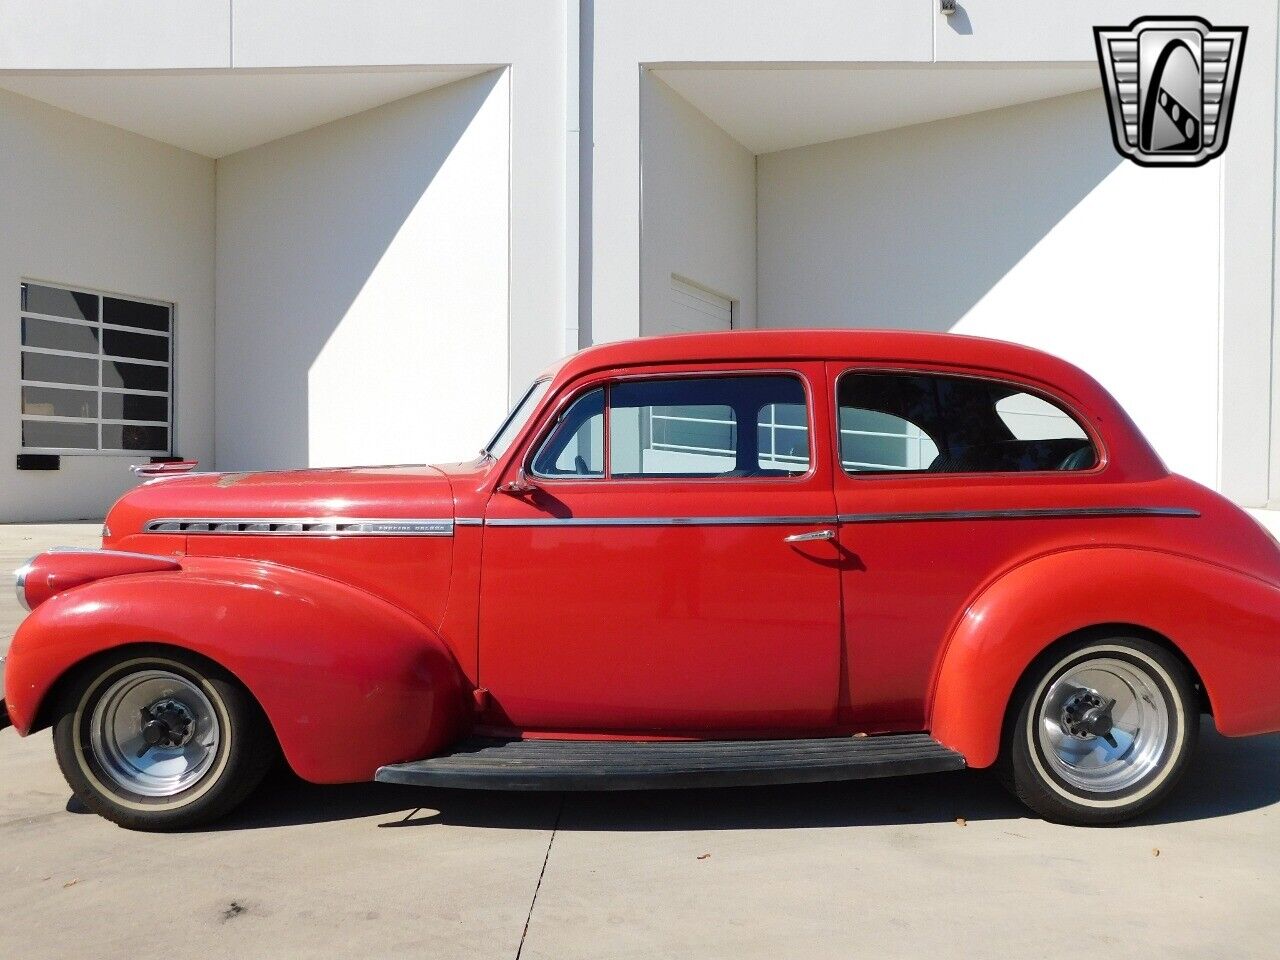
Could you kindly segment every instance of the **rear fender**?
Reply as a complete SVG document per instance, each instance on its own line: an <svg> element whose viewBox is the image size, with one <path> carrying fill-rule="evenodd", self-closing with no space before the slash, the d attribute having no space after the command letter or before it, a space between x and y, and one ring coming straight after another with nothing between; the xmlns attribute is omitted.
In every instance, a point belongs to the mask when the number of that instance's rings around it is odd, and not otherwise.
<svg viewBox="0 0 1280 960"><path fill-rule="evenodd" d="M227 559L185 557L180 570L136 574L95 581L58 594L38 606L21 625L12 642L6 684L8 709L20 733L30 732L49 692L68 671L91 656L131 644L163 644L196 652L223 666L243 683L262 706L295 773L307 780L327 783L369 780L380 765L431 756L458 736L464 713L463 679L454 658L438 635L418 620L386 602L341 583L277 565Z"/></svg>
<svg viewBox="0 0 1280 960"><path fill-rule="evenodd" d="M975 598L954 630L936 669L929 728L936 739L964 755L971 767L989 766L998 757L1006 712L1019 681L1032 661L1055 641L1086 628L1110 623L1149 629L1167 639L1187 659L1204 684L1220 733L1236 736L1280 730L1280 700L1273 692L1280 687L1280 588L1251 576L1185 556L1139 548L1101 547L1063 551L1032 560L1006 573Z"/></svg>

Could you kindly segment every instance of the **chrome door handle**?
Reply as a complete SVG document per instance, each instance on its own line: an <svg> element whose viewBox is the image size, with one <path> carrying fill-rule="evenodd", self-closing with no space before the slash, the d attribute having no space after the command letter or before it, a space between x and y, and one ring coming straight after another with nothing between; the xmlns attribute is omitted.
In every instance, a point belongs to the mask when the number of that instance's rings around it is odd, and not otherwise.
<svg viewBox="0 0 1280 960"><path fill-rule="evenodd" d="M784 538L784 542L789 543L796 543L832 540L836 538L836 530L829 528L825 529L806 533L790 535Z"/></svg>

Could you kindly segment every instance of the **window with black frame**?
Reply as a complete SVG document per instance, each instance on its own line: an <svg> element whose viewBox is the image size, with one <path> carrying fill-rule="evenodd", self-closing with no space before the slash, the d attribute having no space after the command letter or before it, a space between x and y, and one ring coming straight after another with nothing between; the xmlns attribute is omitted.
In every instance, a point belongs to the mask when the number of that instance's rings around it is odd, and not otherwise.
<svg viewBox="0 0 1280 960"><path fill-rule="evenodd" d="M770 375L705 376L619 381L586 393L571 405L533 460L533 473L543 477L604 477L605 408L607 403L608 477L620 479L659 478L759 478L799 476L809 469L809 418L804 386L796 376Z"/></svg>
<svg viewBox="0 0 1280 960"><path fill-rule="evenodd" d="M21 395L22 448L27 451L66 454L132 454L167 455L171 450L173 305L24 281L20 289Z"/></svg>

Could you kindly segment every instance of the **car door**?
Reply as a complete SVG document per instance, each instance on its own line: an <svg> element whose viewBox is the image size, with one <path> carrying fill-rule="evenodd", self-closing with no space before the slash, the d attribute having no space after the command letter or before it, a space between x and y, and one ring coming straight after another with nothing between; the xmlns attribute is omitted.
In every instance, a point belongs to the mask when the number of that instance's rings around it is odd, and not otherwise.
<svg viewBox="0 0 1280 960"><path fill-rule="evenodd" d="M1110 485L1102 443L1066 397L1055 396L1040 384L920 364L909 369L882 364L836 363L828 365L835 394L839 459L834 478L842 548L848 560L842 571L849 701L841 707L841 720L868 731L923 728L932 679L945 639L975 592L999 572L1032 555L1080 542L1078 520L1102 537L1135 520L1098 512Z"/></svg>
<svg viewBox="0 0 1280 960"><path fill-rule="evenodd" d="M510 469L509 481L523 463L533 491L494 493L486 511L480 617L480 676L498 721L523 729L675 732L826 729L834 723L840 675L840 590L834 536L830 431L813 429L831 416L822 363L775 366L666 367L580 382L565 388Z"/></svg>

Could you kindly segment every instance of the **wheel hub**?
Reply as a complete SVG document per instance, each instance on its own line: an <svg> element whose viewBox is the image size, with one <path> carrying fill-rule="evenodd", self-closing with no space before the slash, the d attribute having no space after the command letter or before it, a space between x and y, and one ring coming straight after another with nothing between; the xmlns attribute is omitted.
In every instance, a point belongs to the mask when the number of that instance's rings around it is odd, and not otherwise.
<svg viewBox="0 0 1280 960"><path fill-rule="evenodd" d="M86 724L88 751L111 786L131 795L149 798L172 797L196 785L215 763L224 734L218 711L202 687L190 677L160 668L141 668L119 677L99 697Z"/></svg>
<svg viewBox="0 0 1280 960"><path fill-rule="evenodd" d="M1111 732L1114 726L1112 711L1116 704L1115 699L1105 697L1093 689L1080 689L1067 699L1062 710L1062 727L1071 736L1084 740L1099 738L1112 742Z"/></svg>
<svg viewBox="0 0 1280 960"><path fill-rule="evenodd" d="M1172 720L1169 705L1151 672L1142 664L1130 658L1100 655L1075 663L1050 683L1041 701L1035 730L1044 758L1053 773L1073 789L1101 794L1114 794L1134 787L1160 765L1167 751Z"/></svg>
<svg viewBox="0 0 1280 960"><path fill-rule="evenodd" d="M171 699L163 699L141 710L141 734L147 747L160 747L175 748L184 746L189 743L194 733L195 719L190 710L181 702Z"/></svg>

